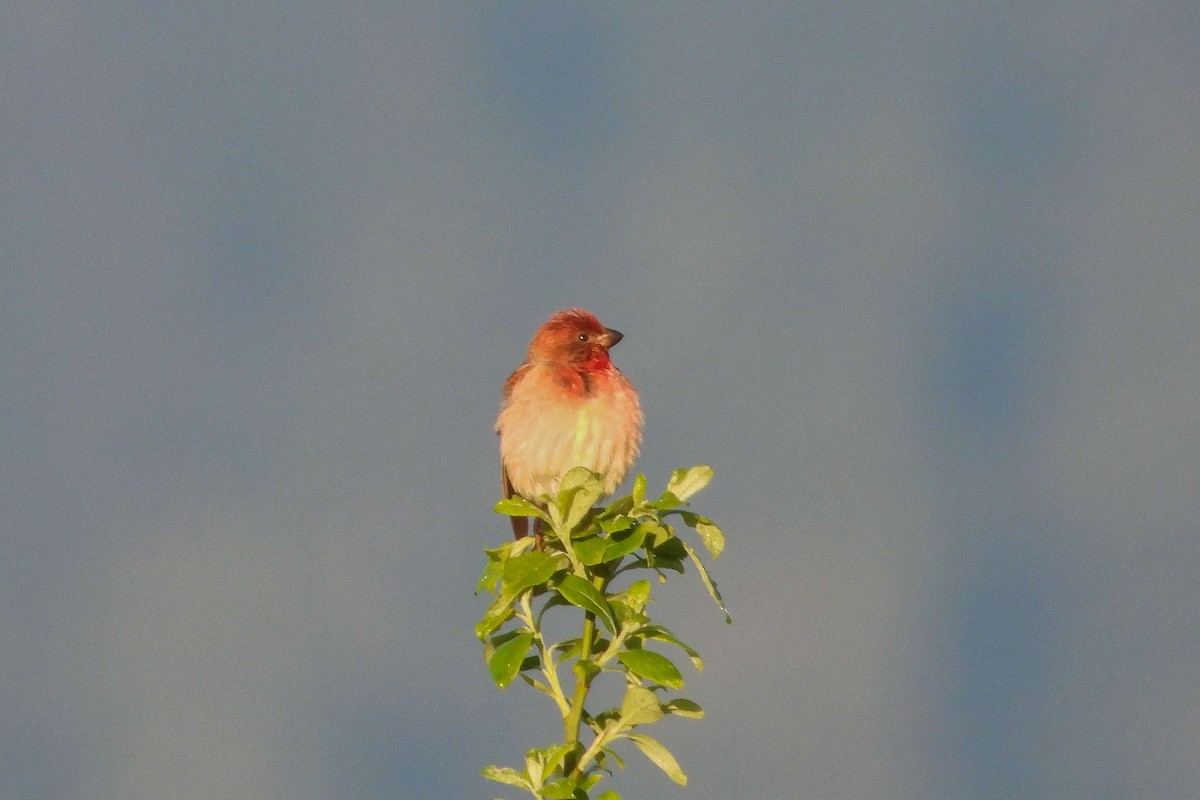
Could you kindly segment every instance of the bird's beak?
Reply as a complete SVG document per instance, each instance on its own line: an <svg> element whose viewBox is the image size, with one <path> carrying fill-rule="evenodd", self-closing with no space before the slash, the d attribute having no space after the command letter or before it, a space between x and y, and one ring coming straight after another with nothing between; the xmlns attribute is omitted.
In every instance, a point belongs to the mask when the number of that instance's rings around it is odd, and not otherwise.
<svg viewBox="0 0 1200 800"><path fill-rule="evenodd" d="M623 334L615 329L605 328L605 331L602 343L606 349L612 348L623 339Z"/></svg>

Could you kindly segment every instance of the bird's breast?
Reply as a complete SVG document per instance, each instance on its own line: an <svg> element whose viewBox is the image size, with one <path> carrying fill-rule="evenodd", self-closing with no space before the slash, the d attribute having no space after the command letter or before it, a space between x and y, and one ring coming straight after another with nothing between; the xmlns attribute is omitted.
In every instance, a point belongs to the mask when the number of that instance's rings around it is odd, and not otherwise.
<svg viewBox="0 0 1200 800"><path fill-rule="evenodd" d="M615 370L589 376L590 391L583 393L568 390L562 385L561 376L534 368L514 385L497 421L502 460L515 490L528 498L557 493L560 477L575 466L583 466L604 476L606 493L611 493L624 478L640 447L642 416L636 393L621 373Z"/></svg>

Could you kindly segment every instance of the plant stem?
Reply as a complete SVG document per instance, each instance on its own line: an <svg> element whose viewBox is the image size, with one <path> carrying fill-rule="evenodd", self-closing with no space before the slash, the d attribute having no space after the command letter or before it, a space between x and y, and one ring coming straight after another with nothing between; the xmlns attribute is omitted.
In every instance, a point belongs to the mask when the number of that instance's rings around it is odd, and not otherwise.
<svg viewBox="0 0 1200 800"><path fill-rule="evenodd" d="M574 759L573 752L579 741L579 732L582 721L585 700L590 687L592 673L577 668L575 688L568 715L564 718L564 740L572 749L572 754L567 757L572 763ZM595 632L595 618L590 612L585 614L581 639L581 649L577 664L590 659ZM569 774L583 765L571 763L563 771Z"/></svg>
<svg viewBox="0 0 1200 800"><path fill-rule="evenodd" d="M599 669L583 669L578 665L591 660L596 636L595 616L587 611L584 618L579 657L576 663L576 685L570 708L570 712L564 721L565 742L571 747L571 752L564 764L564 774L578 773L586 767L587 759L575 760L574 752L579 744L579 736L584 710L584 705L592 680ZM605 592L610 578L602 574L590 575L592 584L601 592Z"/></svg>

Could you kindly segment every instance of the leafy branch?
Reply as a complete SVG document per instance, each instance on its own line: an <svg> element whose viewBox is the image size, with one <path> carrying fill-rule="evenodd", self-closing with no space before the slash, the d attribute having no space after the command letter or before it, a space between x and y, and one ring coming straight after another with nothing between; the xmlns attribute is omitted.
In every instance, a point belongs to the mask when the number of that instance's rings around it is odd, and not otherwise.
<svg viewBox="0 0 1200 800"><path fill-rule="evenodd" d="M724 550L724 535L712 521L685 508L691 497L708 485L714 472L707 465L674 470L665 492L655 500L646 500L646 478L638 474L631 493L603 507L594 506L603 494L601 477L581 467L564 475L558 495L540 506L520 498L503 499L494 509L500 514L540 518L545 532L542 550L531 536L486 551L488 560L476 587L495 596L475 630L484 647L484 656L492 680L503 690L518 677L551 699L563 721L563 741L527 751L523 768L489 766L482 771L486 778L523 789L539 800L587 800L598 781L625 762L611 747L627 740L678 784L686 784L687 777L668 748L639 730L670 715L699 720L705 714L698 704L685 698L668 699L669 691L683 689L684 679L674 660L645 645L665 645L686 655L698 671L704 666L697 652L647 615L652 582L636 575L652 572L664 583L668 572L683 573L689 560L728 622L732 620L696 549L677 536L672 516L694 531L714 560ZM625 687L620 706L590 713L585 706L596 678L606 674L622 678ZM551 642L542 623L554 607L583 613L579 637ZM595 800L621 800L616 791L606 790ZM564 678L574 679L569 692Z"/></svg>

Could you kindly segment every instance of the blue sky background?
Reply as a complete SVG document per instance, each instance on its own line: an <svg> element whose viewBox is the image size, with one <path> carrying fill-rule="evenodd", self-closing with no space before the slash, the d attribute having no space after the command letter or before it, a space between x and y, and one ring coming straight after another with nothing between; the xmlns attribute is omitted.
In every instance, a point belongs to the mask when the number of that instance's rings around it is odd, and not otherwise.
<svg viewBox="0 0 1200 800"><path fill-rule="evenodd" d="M664 4L192 4L10 3L0 17L0 678L0 798L109 799L489 798L501 794L478 773L554 736L552 709L530 690L491 688L471 628L487 601L470 593L486 547L502 541L493 422L501 385L539 321L560 307L583 305L626 334L615 358L641 392L648 422L641 466L658 488L674 466L712 463L717 479L696 506L723 523L730 545L714 570L737 622L726 627L694 579L663 591L655 611L707 657L687 688L710 717L661 732L692 778L683 791L637 757L613 785L629 798L1191 798L1200 780L1200 16L1185 4Z"/></svg>

